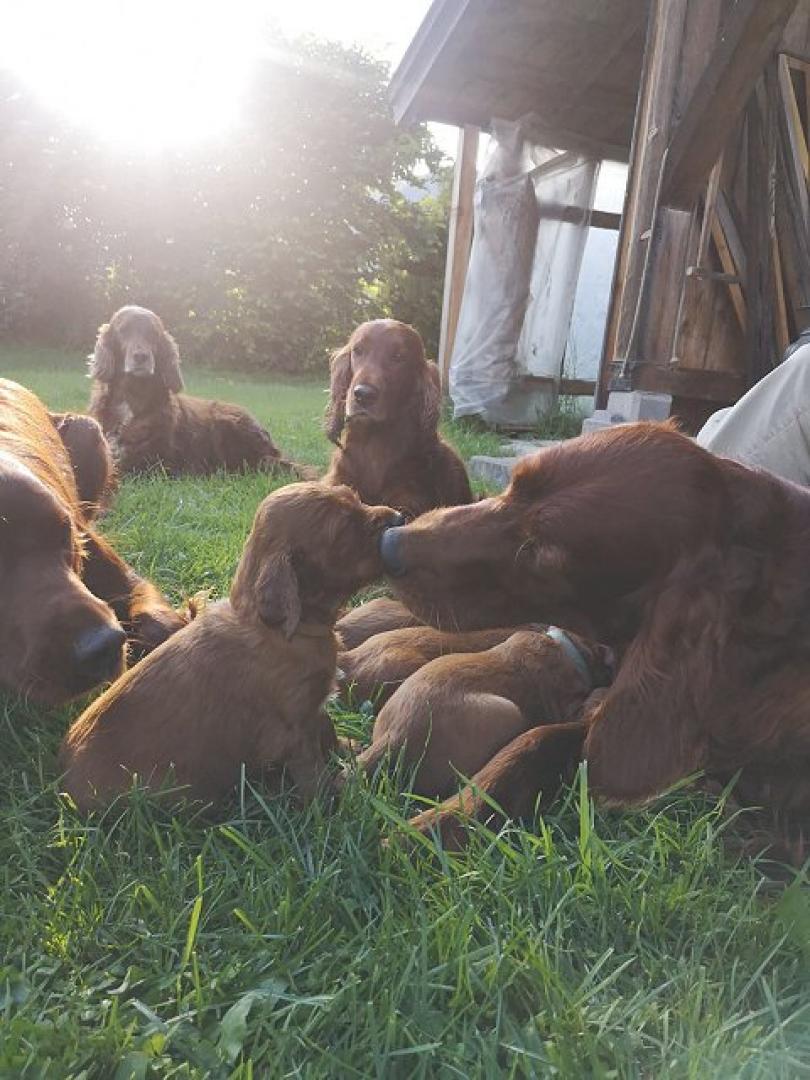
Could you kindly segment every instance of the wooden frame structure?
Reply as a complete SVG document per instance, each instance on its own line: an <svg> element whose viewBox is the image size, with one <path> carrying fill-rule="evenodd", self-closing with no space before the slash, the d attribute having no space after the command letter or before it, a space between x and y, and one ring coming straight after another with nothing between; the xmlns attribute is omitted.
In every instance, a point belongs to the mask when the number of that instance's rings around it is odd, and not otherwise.
<svg viewBox="0 0 810 1080"><path fill-rule="evenodd" d="M778 362L786 346L810 321L810 222L808 212L810 93L810 0L507 0L435 0L391 84L396 118L442 120L466 125L465 140L494 115L512 119L531 111L547 145L629 161L628 185L619 226L619 241L596 398L602 407L610 389L643 389L671 393L675 411L694 427L719 405L733 401ZM443 317L442 364L449 362L469 248L472 189L469 151L459 157ZM543 213L566 214L563 208L544 208Z"/></svg>

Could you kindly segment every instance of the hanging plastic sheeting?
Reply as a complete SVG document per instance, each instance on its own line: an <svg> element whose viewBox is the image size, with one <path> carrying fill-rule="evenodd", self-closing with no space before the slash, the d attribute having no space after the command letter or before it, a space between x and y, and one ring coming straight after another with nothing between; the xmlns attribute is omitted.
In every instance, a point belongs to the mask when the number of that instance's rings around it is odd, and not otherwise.
<svg viewBox="0 0 810 1080"><path fill-rule="evenodd" d="M449 385L455 416L480 415L485 417L505 399L516 376L515 353L527 305L538 221L537 204L531 173L554 153L543 150L534 156L523 138L521 122L493 121L489 155L475 187L473 239L449 374Z"/></svg>
<svg viewBox="0 0 810 1080"><path fill-rule="evenodd" d="M493 149L476 187L474 209L474 237L450 370L450 390L455 416L476 415L493 424L530 424L553 403L560 376L599 165L579 156L529 145L522 135L531 118L509 123L493 122ZM547 379L548 383L525 383L526 375Z"/></svg>
<svg viewBox="0 0 810 1080"><path fill-rule="evenodd" d="M524 373L537 377L544 377L559 383L594 198L600 163L569 153L562 153L532 173L538 205L539 218L530 287L530 295L516 357L517 366Z"/></svg>

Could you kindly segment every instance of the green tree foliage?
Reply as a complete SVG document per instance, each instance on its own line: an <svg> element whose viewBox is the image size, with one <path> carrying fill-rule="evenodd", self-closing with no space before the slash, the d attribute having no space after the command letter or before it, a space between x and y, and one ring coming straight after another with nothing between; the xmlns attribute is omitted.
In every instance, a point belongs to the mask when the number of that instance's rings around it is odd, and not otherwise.
<svg viewBox="0 0 810 1080"><path fill-rule="evenodd" d="M396 129L388 112L386 68L360 51L310 39L290 43L276 41L254 73L237 128L218 141L155 156L118 153L46 110L6 73L0 76L0 335L12 340L91 345L96 327L121 303L137 302L157 310L180 339L186 354L204 363L250 370L301 370L323 363L325 355L362 319L390 314L414 322L436 349L446 233L446 200L437 151L424 128ZM413 192L427 185L438 194L416 203Z"/></svg>

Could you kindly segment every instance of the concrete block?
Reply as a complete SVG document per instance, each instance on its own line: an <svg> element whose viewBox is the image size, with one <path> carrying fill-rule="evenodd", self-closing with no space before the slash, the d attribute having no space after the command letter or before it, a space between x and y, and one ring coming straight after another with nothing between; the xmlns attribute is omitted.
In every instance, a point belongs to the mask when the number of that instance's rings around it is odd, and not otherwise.
<svg viewBox="0 0 810 1080"><path fill-rule="evenodd" d="M470 459L468 470L471 477L485 482L502 489L508 485L512 470L521 458L513 456L501 457L478 455Z"/></svg>
<svg viewBox="0 0 810 1080"><path fill-rule="evenodd" d="M523 456L537 452L538 450L557 445L560 440L538 439L510 439L502 442L501 449L504 455L508 455Z"/></svg>
<svg viewBox="0 0 810 1080"><path fill-rule="evenodd" d="M672 404L672 398L669 394L644 391L611 391L608 398L607 411L612 416L620 416L624 422L632 422L642 420L663 420L669 417Z"/></svg>
<svg viewBox="0 0 810 1080"><path fill-rule="evenodd" d="M582 425L581 432L583 435L602 430L623 422L622 418L617 416L613 417L605 410L598 410L591 416L584 419Z"/></svg>

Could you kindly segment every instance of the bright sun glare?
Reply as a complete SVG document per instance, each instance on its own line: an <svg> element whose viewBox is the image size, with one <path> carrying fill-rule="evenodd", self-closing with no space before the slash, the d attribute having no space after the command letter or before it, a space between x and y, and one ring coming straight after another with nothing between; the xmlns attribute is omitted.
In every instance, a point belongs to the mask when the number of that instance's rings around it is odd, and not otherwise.
<svg viewBox="0 0 810 1080"><path fill-rule="evenodd" d="M263 27L274 5L261 0L82 0L17 0L4 11L0 66L16 71L47 106L56 107L70 120L125 148L149 150L200 140L225 130L235 119L246 78L262 44Z"/></svg>

